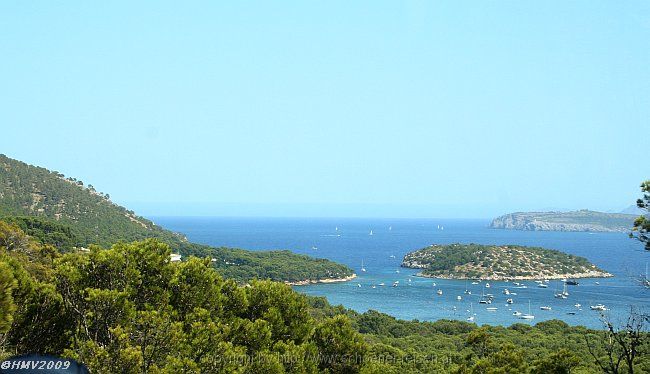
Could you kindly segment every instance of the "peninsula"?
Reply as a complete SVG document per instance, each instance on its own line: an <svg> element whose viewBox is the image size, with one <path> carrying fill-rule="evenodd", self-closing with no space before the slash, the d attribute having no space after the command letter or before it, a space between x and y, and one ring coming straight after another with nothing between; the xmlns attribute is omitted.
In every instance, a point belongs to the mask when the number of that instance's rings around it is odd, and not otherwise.
<svg viewBox="0 0 650 374"><path fill-rule="evenodd" d="M402 261L401 267L421 269L420 276L453 279L515 280L611 277L613 275L592 264L585 258L545 248L509 245L451 244L449 245L433 245L407 254Z"/></svg>
<svg viewBox="0 0 650 374"><path fill-rule="evenodd" d="M65 177L62 173L27 164L0 154L0 220L16 226L43 244L53 245L65 253L88 247L93 244L107 248L119 242L131 242L154 238L168 245L173 252L180 254L184 260L192 256L211 259L211 265L222 276L245 284L252 279L267 279L295 284L301 283L341 281L350 280L354 273L349 267L326 259L311 257L286 250L256 251L235 248L213 247L189 241L184 235L170 231L124 207L112 202L110 195L98 191L91 185L72 177Z"/></svg>
<svg viewBox="0 0 650 374"><path fill-rule="evenodd" d="M639 215L615 213L607 213L588 210L577 210L579 211L561 212L517 212L499 216L492 221L489 227L497 229L506 229L536 231L574 231L597 232L630 232L634 221Z"/></svg>

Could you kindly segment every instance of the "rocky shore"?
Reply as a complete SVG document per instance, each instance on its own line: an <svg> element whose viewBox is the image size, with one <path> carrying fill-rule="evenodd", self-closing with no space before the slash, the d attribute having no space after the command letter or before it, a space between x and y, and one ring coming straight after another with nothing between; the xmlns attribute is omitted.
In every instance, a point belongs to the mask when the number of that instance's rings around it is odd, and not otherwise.
<svg viewBox="0 0 650 374"><path fill-rule="evenodd" d="M520 212L508 214L494 218L489 227L497 229L505 229L531 231L559 231L582 232L629 232L637 216L628 214L608 213L584 210L569 212Z"/></svg>
<svg viewBox="0 0 650 374"><path fill-rule="evenodd" d="M329 283L344 282L349 281L357 277L356 273L349 276L341 278L329 278L314 280L307 280L292 282L284 282L287 284L293 286L300 286L314 284L325 283Z"/></svg>
<svg viewBox="0 0 650 374"><path fill-rule="evenodd" d="M442 276L443 275L429 275L421 273L417 273L416 276L427 278L447 279L454 280L472 280L476 279L494 281L503 281L536 280L550 280L571 279L594 278L606 278L613 277L613 274L602 271L587 271L589 272L577 273L554 274L527 276L514 276L492 275L486 275L479 278L475 278L467 277L462 274L450 274Z"/></svg>

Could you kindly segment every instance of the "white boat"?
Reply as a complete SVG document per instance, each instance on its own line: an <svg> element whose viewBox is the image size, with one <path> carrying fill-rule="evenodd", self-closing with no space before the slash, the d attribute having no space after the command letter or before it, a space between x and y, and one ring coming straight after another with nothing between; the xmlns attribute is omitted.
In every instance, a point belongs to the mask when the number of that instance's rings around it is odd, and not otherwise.
<svg viewBox="0 0 650 374"><path fill-rule="evenodd" d="M377 287L374 285L373 284L371 288L374 289Z"/></svg>
<svg viewBox="0 0 650 374"><path fill-rule="evenodd" d="M380 285L378 286L385 286L385 283L383 282L378 284Z"/></svg>
<svg viewBox="0 0 650 374"><path fill-rule="evenodd" d="M490 288L491 287L489 283L486 283L485 286L486 288Z"/></svg>
<svg viewBox="0 0 650 374"><path fill-rule="evenodd" d="M522 316L522 313L518 311L514 311L516 312L513 312L513 316L520 317L518 316Z"/></svg>
<svg viewBox="0 0 650 374"><path fill-rule="evenodd" d="M373 232L373 230L370 230L369 234L370 236L374 235Z"/></svg>
<svg viewBox="0 0 650 374"><path fill-rule="evenodd" d="M433 284L432 282L432 286L435 287L436 285L435 281Z"/></svg>
<svg viewBox="0 0 650 374"><path fill-rule="evenodd" d="M539 283L538 286L540 288L548 288L548 285L543 283Z"/></svg>
<svg viewBox="0 0 650 374"><path fill-rule="evenodd" d="M513 304L514 302L512 298L510 298L506 300L507 304Z"/></svg>
<svg viewBox="0 0 650 374"><path fill-rule="evenodd" d="M363 259L361 262L361 270L362 272L366 272L366 270L364 266Z"/></svg>
<svg viewBox="0 0 650 374"><path fill-rule="evenodd" d="M470 284L474 285L478 285L480 283L475 281L474 281Z"/></svg>
<svg viewBox="0 0 650 374"><path fill-rule="evenodd" d="M395 258L397 256L393 255L388 256L391 258Z"/></svg>
<svg viewBox="0 0 650 374"><path fill-rule="evenodd" d="M534 314L533 316L531 312L530 299L529 301L529 313L527 314L522 314L518 317L521 319L531 320L534 319Z"/></svg>
<svg viewBox="0 0 650 374"><path fill-rule="evenodd" d="M567 299L569 294L568 293L566 289L566 283L564 283L564 287L562 292L556 292L554 296L556 298L563 299Z"/></svg>
<svg viewBox="0 0 650 374"><path fill-rule="evenodd" d="M438 290L437 291L438 296L439 295L443 295L443 291L440 289Z"/></svg>
<svg viewBox="0 0 650 374"><path fill-rule="evenodd" d="M506 288L505 290L504 288L503 294L508 295L510 295L510 291Z"/></svg>
<svg viewBox="0 0 650 374"><path fill-rule="evenodd" d="M541 306L540 309L542 310L549 311L553 309L549 306Z"/></svg>
<svg viewBox="0 0 650 374"><path fill-rule="evenodd" d="M389 226L389 231L392 231L392 226Z"/></svg>
<svg viewBox="0 0 650 374"><path fill-rule="evenodd" d="M312 250L316 250L319 249L315 246L312 246L311 248Z"/></svg>
<svg viewBox="0 0 650 374"><path fill-rule="evenodd" d="M601 311L605 311L608 309L602 304L597 304L589 307L591 308L589 309L594 310Z"/></svg>
<svg viewBox="0 0 650 374"><path fill-rule="evenodd" d="M600 283L599 282L595 282L595 285L600 285Z"/></svg>
<svg viewBox="0 0 650 374"><path fill-rule="evenodd" d="M580 308L581 306L581 304L577 303L574 305L576 308Z"/></svg>
<svg viewBox="0 0 650 374"><path fill-rule="evenodd" d="M362 287L362 286L359 282L358 285L357 283L358 287Z"/></svg>
<svg viewBox="0 0 650 374"><path fill-rule="evenodd" d="M564 282L564 289L562 291L562 295L567 296L569 296L569 291L567 291L566 284L567 286L568 282Z"/></svg>
<svg viewBox="0 0 650 374"><path fill-rule="evenodd" d="M399 281L395 281L394 283L393 281L392 287L397 287L399 283Z"/></svg>
<svg viewBox="0 0 650 374"><path fill-rule="evenodd" d="M498 308L496 307L487 307L486 310L492 312L494 312L498 310Z"/></svg>
<svg viewBox="0 0 650 374"><path fill-rule="evenodd" d="M467 312L470 312L470 316L467 319L468 322L474 322L475 316L475 314L473 312L473 305L474 304L470 303L470 310Z"/></svg>
<svg viewBox="0 0 650 374"><path fill-rule="evenodd" d="M462 300L462 297L461 296L457 296L457 300L460 301Z"/></svg>
<svg viewBox="0 0 650 374"><path fill-rule="evenodd" d="M400 273L400 272L399 268L397 271L396 269L396 273Z"/></svg>

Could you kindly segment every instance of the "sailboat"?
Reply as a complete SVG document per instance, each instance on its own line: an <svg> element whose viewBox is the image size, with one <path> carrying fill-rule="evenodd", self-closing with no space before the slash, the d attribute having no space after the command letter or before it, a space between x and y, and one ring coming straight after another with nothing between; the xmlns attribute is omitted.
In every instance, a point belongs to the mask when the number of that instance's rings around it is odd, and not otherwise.
<svg viewBox="0 0 650 374"><path fill-rule="evenodd" d="M466 294L471 295L471 291L468 290L467 285L467 279L465 282L465 289L464 294Z"/></svg>
<svg viewBox="0 0 650 374"><path fill-rule="evenodd" d="M366 270L364 266L363 259L361 262L361 270L362 272L366 272Z"/></svg>
<svg viewBox="0 0 650 374"><path fill-rule="evenodd" d="M470 315L467 319L468 322L474 322L475 317L473 311L473 305L474 304L470 303Z"/></svg>
<svg viewBox="0 0 650 374"><path fill-rule="evenodd" d="M560 293L556 292L554 296L556 298L563 299L567 299L568 295L568 293L566 289L566 283L564 283L564 288L562 292Z"/></svg>
<svg viewBox="0 0 650 374"><path fill-rule="evenodd" d="M370 230L369 234L370 236L374 235L373 232L373 230Z"/></svg>
<svg viewBox="0 0 650 374"><path fill-rule="evenodd" d="M485 292L483 289L481 298L479 299L479 303L482 304L490 304L492 303L492 299L490 297L486 297Z"/></svg>
<svg viewBox="0 0 650 374"><path fill-rule="evenodd" d="M532 315L531 310L530 299L529 302L529 313L527 314L523 314L518 317L521 319L531 320L534 319L534 315Z"/></svg>

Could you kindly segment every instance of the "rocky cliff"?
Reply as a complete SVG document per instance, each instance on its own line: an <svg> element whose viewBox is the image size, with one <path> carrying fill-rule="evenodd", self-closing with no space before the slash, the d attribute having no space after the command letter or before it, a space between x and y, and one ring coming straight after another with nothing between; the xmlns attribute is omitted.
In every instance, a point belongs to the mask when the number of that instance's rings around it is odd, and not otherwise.
<svg viewBox="0 0 650 374"><path fill-rule="evenodd" d="M628 232L632 228L634 220L639 216L629 214L611 213L606 213L587 210L578 210L580 211L562 212L519 212L507 214L496 218L491 222L490 227L497 229L507 229L537 231L576 231L599 232Z"/></svg>

